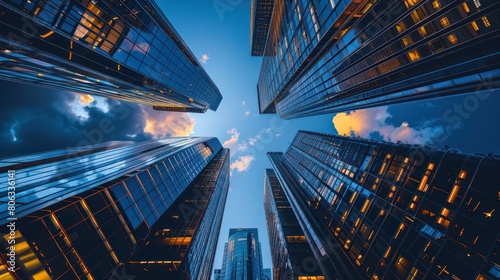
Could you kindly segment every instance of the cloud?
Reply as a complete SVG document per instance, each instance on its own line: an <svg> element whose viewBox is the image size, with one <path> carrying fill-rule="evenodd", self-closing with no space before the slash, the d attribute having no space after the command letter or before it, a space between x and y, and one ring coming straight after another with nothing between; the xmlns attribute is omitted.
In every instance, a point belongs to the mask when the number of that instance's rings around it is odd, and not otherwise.
<svg viewBox="0 0 500 280"><path fill-rule="evenodd" d="M261 135L259 134L254 137L249 138L248 143L249 145L253 146L261 139Z"/></svg>
<svg viewBox="0 0 500 280"><path fill-rule="evenodd" d="M209 59L210 59L208 55L206 54L202 54L202 58L199 60L203 63L206 64Z"/></svg>
<svg viewBox="0 0 500 280"><path fill-rule="evenodd" d="M359 136L365 138L370 138L371 133L378 133L386 141L394 142L399 141L411 144L423 144L432 141L432 139L439 136L444 132L444 128L440 126L431 127L432 122L426 122L423 127L412 128L408 122L403 122L400 126L396 126L386 123L387 119L391 117L387 106L384 106L375 108L358 110L346 113L340 113L334 116L333 123L339 135Z"/></svg>
<svg viewBox="0 0 500 280"><path fill-rule="evenodd" d="M231 134L231 138L223 143L223 147L226 148L233 149L236 147L240 134L236 129L237 128L233 128L227 131L228 134Z"/></svg>
<svg viewBox="0 0 500 280"><path fill-rule="evenodd" d="M190 117L187 113L170 112L160 111L155 110L150 107L144 106L143 108L145 119L146 124L143 131L152 135L156 139L168 137L188 136L194 133L193 129L195 124L195 120Z"/></svg>
<svg viewBox="0 0 500 280"><path fill-rule="evenodd" d="M245 113L246 116L249 116L250 115L250 111L248 109Z"/></svg>
<svg viewBox="0 0 500 280"><path fill-rule="evenodd" d="M250 168L251 162L255 160L256 159L252 156L248 155L243 155L245 156L239 156L237 160L231 163L230 166L231 171L235 170L239 172L243 172L248 170Z"/></svg>
<svg viewBox="0 0 500 280"><path fill-rule="evenodd" d="M81 96L80 94L79 101L80 105L84 106L89 104L93 102L94 100L94 99L91 95L87 94L82 94Z"/></svg>
<svg viewBox="0 0 500 280"><path fill-rule="evenodd" d="M246 101L242 101L242 105L245 106L246 105Z"/></svg>

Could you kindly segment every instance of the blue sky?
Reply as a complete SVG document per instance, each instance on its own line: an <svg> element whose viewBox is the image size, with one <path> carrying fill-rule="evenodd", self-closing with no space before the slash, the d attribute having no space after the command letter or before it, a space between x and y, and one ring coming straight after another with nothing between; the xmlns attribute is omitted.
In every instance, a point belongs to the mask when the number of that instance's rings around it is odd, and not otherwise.
<svg viewBox="0 0 500 280"><path fill-rule="evenodd" d="M8 95L8 101L0 104L0 157L10 156L75 146L88 136L103 118L110 118L117 129L102 137L99 141L122 140L133 140L137 141L168 136L214 136L232 150L232 165L231 188L227 202L214 268L221 268L223 245L227 240L229 227L258 227L263 251L264 267L271 267L271 263L263 205L264 169L271 167L265 152L272 151L284 151L299 129L336 134L351 134L379 139L412 143L433 143L439 148L447 145L465 152L492 153L499 154L500 133L498 127L500 97L498 93L487 96L465 95L390 106L335 115L335 127L332 122L333 114L284 121L276 115L258 115L256 88L262 58L250 56L250 1L233 0L162 0L157 2L192 51L201 62L222 93L224 99L216 112L209 111L204 114L185 114L153 111L149 108L137 105L53 90L5 82L0 82L3 93ZM123 119L119 112L125 108L129 113Z"/></svg>

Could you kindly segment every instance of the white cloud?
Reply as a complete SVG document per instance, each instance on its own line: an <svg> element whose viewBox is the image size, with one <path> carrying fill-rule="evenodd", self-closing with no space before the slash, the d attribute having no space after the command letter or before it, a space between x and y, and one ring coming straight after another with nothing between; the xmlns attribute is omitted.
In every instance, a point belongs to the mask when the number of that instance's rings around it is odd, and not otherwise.
<svg viewBox="0 0 500 280"><path fill-rule="evenodd" d="M334 116L333 123L339 135L354 135L369 139L371 133L377 132L382 136L384 140L393 142L400 141L404 143L415 144L424 144L441 135L444 131L443 126L431 126L432 122L427 122L421 127L412 128L408 122L404 122L399 126L395 126L387 123L386 120L392 116L387 112L388 106L384 106L375 108L358 110L347 113L340 113Z"/></svg>
<svg viewBox="0 0 500 280"><path fill-rule="evenodd" d="M256 142L257 143L260 139L261 138L260 134L256 135L255 137L251 138L249 138L248 143L249 145L254 146Z"/></svg>
<svg viewBox="0 0 500 280"><path fill-rule="evenodd" d="M223 147L231 149L234 149L236 146L239 139L239 137L240 133L235 129L237 128L233 128L227 131L227 133L231 135L231 138L223 143Z"/></svg>
<svg viewBox="0 0 500 280"><path fill-rule="evenodd" d="M230 167L231 171L235 170L241 173L242 172L246 171L250 168L251 162L255 160L255 159L253 156L249 155L245 155L243 156L239 156L237 160L230 164Z"/></svg>
<svg viewBox="0 0 500 280"><path fill-rule="evenodd" d="M246 105L246 101L242 101L242 105L245 106Z"/></svg>
<svg viewBox="0 0 500 280"><path fill-rule="evenodd" d="M210 59L208 55L206 54L202 54L202 58L199 60L203 63L206 64L209 59Z"/></svg>
<svg viewBox="0 0 500 280"><path fill-rule="evenodd" d="M250 111L248 109L245 113L246 116L249 116L250 115Z"/></svg>

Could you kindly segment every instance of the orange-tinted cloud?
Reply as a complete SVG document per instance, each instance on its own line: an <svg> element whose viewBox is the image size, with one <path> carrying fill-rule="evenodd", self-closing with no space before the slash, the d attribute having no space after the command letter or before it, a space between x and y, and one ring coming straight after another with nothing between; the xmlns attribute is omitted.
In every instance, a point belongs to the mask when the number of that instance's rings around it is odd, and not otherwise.
<svg viewBox="0 0 500 280"><path fill-rule="evenodd" d="M94 99L91 95L87 94L83 94L79 96L79 101L80 105L84 106L89 104L93 102L94 100Z"/></svg>
<svg viewBox="0 0 500 280"><path fill-rule="evenodd" d="M444 128L440 126L427 126L414 128L410 127L409 122L403 122L400 126L396 126L386 123L386 120L391 116L387 110L388 106L384 106L375 108L358 110L347 113L340 113L333 117L333 123L339 135L358 136L365 138L369 138L371 134L377 132L382 136L385 141L390 141L394 142L399 141L411 144L423 144L427 142L431 142L433 138L437 137L444 132Z"/></svg>
<svg viewBox="0 0 500 280"><path fill-rule="evenodd" d="M235 170L239 172L243 172L248 170L252 161L256 159L253 156L249 155L245 155L243 156L239 156L237 160L230 164L230 168L232 170L230 171Z"/></svg>
<svg viewBox="0 0 500 280"><path fill-rule="evenodd" d="M146 125L144 128L144 132L151 134L156 139L168 137L183 136L188 136L194 133L193 129L195 124L195 120L191 118L188 114L184 113L156 111L147 107L144 108L144 114Z"/></svg>

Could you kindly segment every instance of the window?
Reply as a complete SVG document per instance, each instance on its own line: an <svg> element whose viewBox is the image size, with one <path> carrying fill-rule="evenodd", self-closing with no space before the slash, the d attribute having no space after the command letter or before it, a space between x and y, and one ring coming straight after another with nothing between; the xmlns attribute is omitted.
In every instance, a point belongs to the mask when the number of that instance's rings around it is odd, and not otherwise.
<svg viewBox="0 0 500 280"><path fill-rule="evenodd" d="M443 27L446 27L450 25L449 21L447 17L444 17L440 19L440 22Z"/></svg>
<svg viewBox="0 0 500 280"><path fill-rule="evenodd" d="M485 26L486 27L490 27L491 25L487 17L485 16L484 16L480 19L482 19L483 23Z"/></svg>
<svg viewBox="0 0 500 280"><path fill-rule="evenodd" d="M452 44L456 44L458 41L457 37L453 34L450 34L447 38L450 43Z"/></svg>

